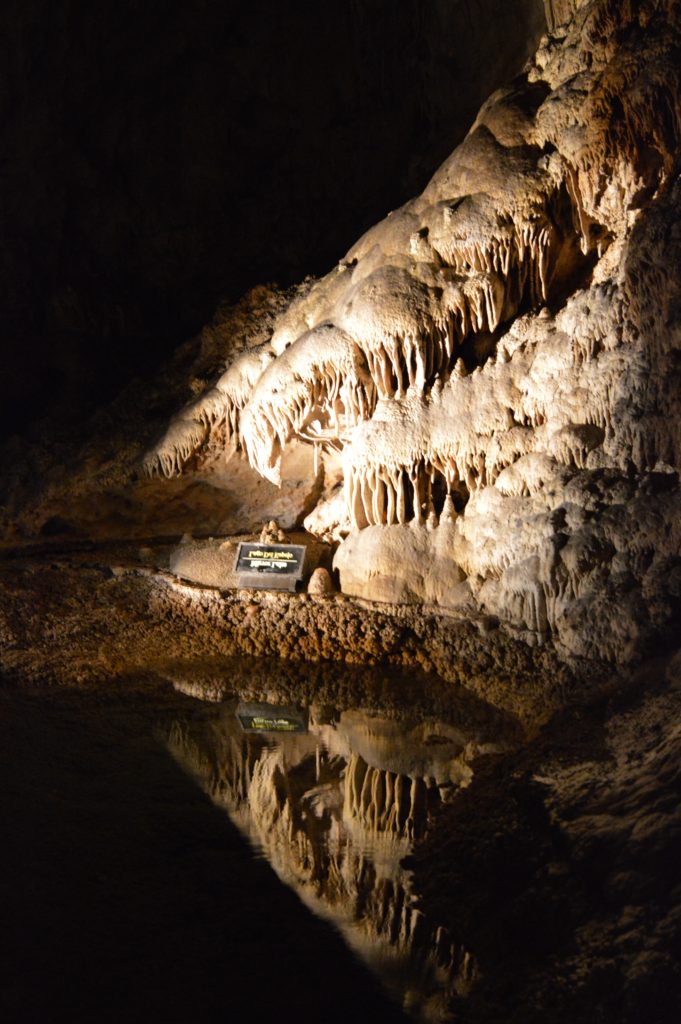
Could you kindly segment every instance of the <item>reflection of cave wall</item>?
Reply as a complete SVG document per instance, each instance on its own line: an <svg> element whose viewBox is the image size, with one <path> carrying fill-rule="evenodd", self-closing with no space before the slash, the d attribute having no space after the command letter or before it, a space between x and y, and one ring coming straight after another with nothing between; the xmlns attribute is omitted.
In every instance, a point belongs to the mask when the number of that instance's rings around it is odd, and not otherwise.
<svg viewBox="0 0 681 1024"><path fill-rule="evenodd" d="M219 296L235 296L262 279L292 280L326 269L363 229L418 188L456 142L482 99L530 53L543 22L542 0L522 0L502 7L491 2L357 0L345 5L186 0L158 5L105 0L94 7L81 1L4 3L0 26L0 195L0 283L4 338L12 353L12 416L23 400L41 401L76 377L115 380L203 324Z"/></svg>
<svg viewBox="0 0 681 1024"><path fill-rule="evenodd" d="M257 847L261 848L280 877L317 913L334 921L360 956L385 968L388 958L401 997L408 990L412 999L433 1000L436 992L456 986L461 990L470 984L476 968L466 951L452 944L445 930L428 921L412 905L409 883L400 863L414 838L424 835L429 809L441 801L441 789L468 778L459 761L465 741L458 730L428 722L408 727L351 712L328 724L312 723L310 734L279 737L274 745L267 737L243 733L233 715L225 714L205 724L176 720L167 734L170 748Z"/></svg>
<svg viewBox="0 0 681 1024"><path fill-rule="evenodd" d="M416 839L421 837L425 831L429 802L436 805L440 800L437 786L419 777L413 778L369 765L359 755L353 754L345 768L345 794L344 809L350 821L359 823L366 830L380 834Z"/></svg>

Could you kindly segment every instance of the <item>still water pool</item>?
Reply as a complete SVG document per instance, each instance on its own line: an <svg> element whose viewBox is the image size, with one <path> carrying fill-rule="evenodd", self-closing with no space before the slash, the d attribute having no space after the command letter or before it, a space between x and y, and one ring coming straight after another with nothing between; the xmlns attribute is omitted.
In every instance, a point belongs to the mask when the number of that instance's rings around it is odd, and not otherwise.
<svg viewBox="0 0 681 1024"><path fill-rule="evenodd" d="M170 665L150 678L96 692L0 690L0 754L4 868L0 880L3 914L0 1004L4 1020L193 1021L293 1019L302 1022L448 1021L448 996L467 990L476 965L437 922L421 914L403 859L437 819L437 809L470 780L474 757L518 741L513 724L470 697L443 691L443 684L321 666L299 676L274 664L241 662Z"/></svg>

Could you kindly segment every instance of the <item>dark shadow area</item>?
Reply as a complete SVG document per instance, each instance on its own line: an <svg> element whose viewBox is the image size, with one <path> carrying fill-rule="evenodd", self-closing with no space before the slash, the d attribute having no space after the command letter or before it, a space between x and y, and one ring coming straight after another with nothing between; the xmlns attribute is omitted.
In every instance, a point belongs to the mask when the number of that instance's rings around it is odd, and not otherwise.
<svg viewBox="0 0 681 1024"><path fill-rule="evenodd" d="M302 1022L396 1022L404 1019L330 928L311 915L263 862L256 859L238 832L152 737L155 712L139 700L62 694L58 697L0 692L0 798L3 829L0 901L3 910L0 1003L3 1021L131 1021L296 1020Z"/></svg>
<svg viewBox="0 0 681 1024"><path fill-rule="evenodd" d="M596 1021L606 1024L669 1024L678 1020L681 1002L678 862L681 855L681 832L676 819L681 782L678 757L679 733L665 708L659 663L647 676L645 685L598 705L557 715L537 739L512 755L479 760L473 782L456 802L442 808L425 840L405 862L414 872L414 884L426 914L436 906L441 920L456 938L464 939L480 966L480 982L466 998L455 999L455 1019L466 1024L567 1024ZM636 743L624 738L632 720L636 722Z"/></svg>
<svg viewBox="0 0 681 1024"><path fill-rule="evenodd" d="M143 373L209 319L219 299L233 300L254 284L273 280L285 285L328 270L367 227L418 191L467 130L482 101L521 67L544 27L543 0L455 2L356 0L347 4L279 4L271 0L171 0L159 5L123 0L103 0L95 6L80 0L7 0L0 13L0 309L6 358L0 433L16 430L47 410L72 415L109 397L135 373Z"/></svg>

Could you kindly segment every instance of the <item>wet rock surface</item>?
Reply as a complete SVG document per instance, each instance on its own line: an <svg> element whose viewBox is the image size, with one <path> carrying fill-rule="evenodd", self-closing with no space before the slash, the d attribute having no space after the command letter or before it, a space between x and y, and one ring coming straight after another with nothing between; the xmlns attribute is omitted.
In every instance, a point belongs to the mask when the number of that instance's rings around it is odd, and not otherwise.
<svg viewBox="0 0 681 1024"><path fill-rule="evenodd" d="M438 813L441 819L410 862L425 912L436 907L455 937L466 935L472 955L476 955L482 981L466 1000L457 1001L457 1020L558 1022L580 1020L643 1022L676 1020L681 1006L681 907L678 866L681 849L681 822L679 814L679 659L651 666L639 679L636 690L576 714L558 717L535 742L510 757L494 758L479 766L470 788Z"/></svg>
<svg viewBox="0 0 681 1024"><path fill-rule="evenodd" d="M659 1022L676 1020L679 996L678 825L678 659L665 658L630 675L591 674L587 685L550 660L547 650L512 641L494 621L452 623L410 607L397 616L365 603L301 595L225 593L179 582L143 560L159 561L159 551L122 549L112 550L3 559L1 605L3 695L7 698L3 727L15 732L3 749L4 798L10 800L9 819L21 820L21 807L43 838L26 864L43 882L55 824L45 826L33 777L36 745L50 750L49 778L59 780L64 761L70 766L63 785L47 786L48 823L68 802L113 744L109 715L128 717L135 701L155 703L161 686L217 707L236 698L316 706L324 723L326 708L360 706L370 715L397 719L404 714L447 719L456 706L457 729L479 738L457 777L459 785L427 810L427 829L408 863L419 908L441 928L436 964L458 964L447 999L457 1020L483 1021L596 1019L638 1022L653 997ZM367 746L359 733L358 760L349 759L346 774L369 777L361 762L374 763L377 789L384 771L414 772L419 747L411 736L400 758ZM92 894L87 872L78 872L64 890L64 900ZM354 788L358 822L374 820L360 785ZM93 727L91 699L107 718L106 739ZM171 701L166 732L187 713ZM52 956L41 952L35 970L51 970ZM445 957L445 947L465 952L467 966L461 975L462 957ZM98 998L101 971L92 975L91 999ZM16 725L29 707L32 731ZM22 709L18 720L10 714L15 697ZM455 682L464 683L467 696L456 697ZM172 863L177 853L172 843L163 855ZM145 978L121 988L120 1000ZM88 848L78 840L74 864ZM111 762L111 785L122 765ZM104 955L117 959L102 936ZM40 691L25 695L29 684L40 684ZM27 759L34 765L22 781Z"/></svg>
<svg viewBox="0 0 681 1024"><path fill-rule="evenodd" d="M518 77L488 98L467 135L419 194L366 232L330 272L292 300L276 319L268 343L235 359L211 387L178 412L143 462L146 473L177 477L210 445L236 444L263 478L279 484L288 448L309 445L325 475L340 457L345 509L339 514L336 496L324 486L319 507L304 519L309 528L341 540L335 563L344 592L389 604L420 601L492 615L555 645L558 654L630 663L678 625L680 584L679 405L677 286L680 255L678 232L679 77L676 59L681 33L678 4L653 0L635 8L607 0L553 6L549 18L554 28Z"/></svg>
<svg viewBox="0 0 681 1024"><path fill-rule="evenodd" d="M488 98L469 132L420 194L369 230L328 275L285 291L262 287L220 311L200 336L183 346L152 384L139 384L93 420L89 443L8 446L3 518L4 543L15 546L36 535L156 539L188 532L199 539L257 532L272 518L288 530L304 525L335 546L341 590L363 600L434 605L453 618L493 621L529 644L549 646L556 661L633 666L675 635L681 609L678 328L678 71L675 61L681 30L677 3L649 0L640 7L595 0L551 7L551 29L520 76ZM217 581L211 570L191 578Z"/></svg>
<svg viewBox="0 0 681 1024"><path fill-rule="evenodd" d="M122 685L139 673L153 672L170 659L234 654L283 658L282 673L314 680L321 662L336 663L342 673L344 665L373 665L432 673L448 683L462 684L486 700L530 722L543 721L575 694L593 692L611 675L607 665L589 665L588 685L578 670L557 661L549 648L534 647L502 630L491 620L458 619L410 606L387 610L385 606L333 597L261 591L224 591L183 581L157 566L170 557L169 548L141 551L136 546L92 547L86 551L37 559L16 553L1 560L0 625L3 640L0 667L8 678L58 685L95 685L104 679Z"/></svg>

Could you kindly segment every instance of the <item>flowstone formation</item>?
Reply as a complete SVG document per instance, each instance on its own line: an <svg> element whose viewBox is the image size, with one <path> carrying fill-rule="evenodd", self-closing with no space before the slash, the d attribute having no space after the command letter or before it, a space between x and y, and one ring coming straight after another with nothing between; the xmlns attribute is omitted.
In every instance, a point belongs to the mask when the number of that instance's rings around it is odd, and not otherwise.
<svg viewBox="0 0 681 1024"><path fill-rule="evenodd" d="M336 267L279 315L269 341L237 357L217 382L172 420L163 439L145 458L146 472L170 476L196 469L207 451L239 449L261 476L278 484L283 453L310 445L327 482L318 505L304 522L309 531L341 543L334 558L343 592L375 600L431 603L463 615L491 615L532 642L550 637L561 654L627 661L672 626L681 589L681 505L678 486L680 329L678 271L681 260L679 158L681 135L681 14L676 0L577 0L551 6L551 31L521 76L488 99L467 136L422 192L365 234Z"/></svg>

